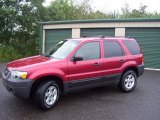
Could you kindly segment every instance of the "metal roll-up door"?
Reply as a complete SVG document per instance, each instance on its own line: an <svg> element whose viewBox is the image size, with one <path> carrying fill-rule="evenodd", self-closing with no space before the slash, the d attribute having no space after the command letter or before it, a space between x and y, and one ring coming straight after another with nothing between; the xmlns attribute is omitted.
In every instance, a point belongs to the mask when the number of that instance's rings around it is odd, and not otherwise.
<svg viewBox="0 0 160 120"><path fill-rule="evenodd" d="M62 40L64 40L68 38L71 38L72 33L72 29L53 29L49 30L45 30L45 53L47 53L54 48L57 43Z"/></svg>
<svg viewBox="0 0 160 120"><path fill-rule="evenodd" d="M136 39L140 45L144 54L145 58L145 67L148 68L156 68L160 69L160 28L126 28L126 36L129 36Z"/></svg>
<svg viewBox="0 0 160 120"><path fill-rule="evenodd" d="M81 29L81 36L91 37L92 36L98 36L102 35L109 36L115 36L115 28L85 28Z"/></svg>

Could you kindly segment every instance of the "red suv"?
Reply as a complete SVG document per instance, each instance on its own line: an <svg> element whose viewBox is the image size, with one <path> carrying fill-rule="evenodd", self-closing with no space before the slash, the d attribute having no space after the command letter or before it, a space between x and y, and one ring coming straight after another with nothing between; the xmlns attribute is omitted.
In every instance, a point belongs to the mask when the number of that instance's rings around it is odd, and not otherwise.
<svg viewBox="0 0 160 120"><path fill-rule="evenodd" d="M60 94L69 92L74 90L90 88L104 85L109 82L114 81L118 81L118 86L122 92L129 92L133 91L136 86L137 82L137 78L143 74L144 68L144 58L140 48L138 44L134 39L130 38L123 38L101 37L92 37L90 38L70 39L59 42L55 48L47 55L39 55L21 59L8 63L8 64L5 70L2 74L3 79L3 83L7 90L17 96L20 96L25 98L34 97L36 102L41 109L47 110L53 107L59 99Z"/></svg>

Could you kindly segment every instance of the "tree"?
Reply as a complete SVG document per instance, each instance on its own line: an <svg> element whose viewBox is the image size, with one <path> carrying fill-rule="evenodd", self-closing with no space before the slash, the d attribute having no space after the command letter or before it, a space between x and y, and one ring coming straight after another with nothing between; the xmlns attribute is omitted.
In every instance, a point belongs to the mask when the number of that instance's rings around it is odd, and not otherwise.
<svg viewBox="0 0 160 120"><path fill-rule="evenodd" d="M137 9L130 10L132 9L130 9L128 4L126 4L125 7L124 7L121 9L122 13L121 12L120 18L157 18L158 17L159 19L160 15L160 14L156 12L150 13L151 12L147 12L147 6L145 5L140 4L140 7Z"/></svg>
<svg viewBox="0 0 160 120"><path fill-rule="evenodd" d="M21 1L13 0L1 0L0 3L0 21L1 19L0 27L1 31L0 32L0 44L7 47L7 46L14 49L14 51L18 51L18 57L22 57L31 55L36 54L38 53L37 48L39 33L39 26L37 23L37 22L42 20L44 21L49 20L49 15L48 17L47 9L42 5L43 1L43 0ZM14 53L9 53L12 54Z"/></svg>
<svg viewBox="0 0 160 120"><path fill-rule="evenodd" d="M1 0L0 3L0 22L1 20L0 25L0 44L9 44L9 40L11 39L14 32L15 24L16 6L15 8L14 5L15 7L17 3L16 0Z"/></svg>
<svg viewBox="0 0 160 120"><path fill-rule="evenodd" d="M107 13L97 10L98 11L93 10L90 4L90 0L55 0L48 6L43 6L43 4L44 0L0 0L0 52L0 56L1 60L3 58L9 60L17 59L18 58L33 55L38 53L38 49L37 51L38 46L39 30L39 26L37 22L42 21L49 21L70 20L93 19L100 19L123 18L160 18L160 13L155 11L156 12L147 12L147 6L143 5L142 5L137 9L130 9L128 4L127 4L122 8L120 12L116 11L112 12L105 12Z"/></svg>
<svg viewBox="0 0 160 120"><path fill-rule="evenodd" d="M49 16L50 14L50 20L73 20L90 19L107 18L111 17L111 13L110 15L108 15L100 11L93 11L93 10L90 5L89 2L89 0L83 0L77 4L77 0L55 0L50 4L52 5L48 6Z"/></svg>

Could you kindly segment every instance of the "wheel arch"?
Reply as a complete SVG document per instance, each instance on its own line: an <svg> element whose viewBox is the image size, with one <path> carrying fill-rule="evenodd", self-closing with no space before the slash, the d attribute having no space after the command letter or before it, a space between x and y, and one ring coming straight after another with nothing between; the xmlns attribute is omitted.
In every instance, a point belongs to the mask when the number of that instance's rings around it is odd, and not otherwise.
<svg viewBox="0 0 160 120"><path fill-rule="evenodd" d="M131 70L135 72L138 78L139 73L138 72L138 68L134 66L132 66L125 68L122 72L122 76L126 71Z"/></svg>
<svg viewBox="0 0 160 120"><path fill-rule="evenodd" d="M30 97L33 97L34 96L36 91L39 86L40 85L45 82L49 82L47 81L51 80L55 81L58 85L61 92L62 94L64 90L64 86L63 81L59 76L52 75L48 75L50 76L45 76L41 77L34 81L34 82L31 88L30 93Z"/></svg>

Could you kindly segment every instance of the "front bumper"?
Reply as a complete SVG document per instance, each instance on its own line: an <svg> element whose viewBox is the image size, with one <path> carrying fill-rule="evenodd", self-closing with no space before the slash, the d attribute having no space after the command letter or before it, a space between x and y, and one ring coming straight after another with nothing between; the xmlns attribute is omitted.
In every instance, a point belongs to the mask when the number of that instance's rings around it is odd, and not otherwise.
<svg viewBox="0 0 160 120"><path fill-rule="evenodd" d="M144 64L140 65L138 67L138 77L141 76L144 72Z"/></svg>
<svg viewBox="0 0 160 120"><path fill-rule="evenodd" d="M25 98L29 98L31 89L33 82L33 80L25 79L14 78L10 78L8 75L7 77L3 71L2 76L2 80L3 84L9 92L16 96L17 96Z"/></svg>

